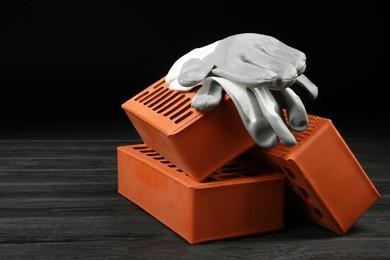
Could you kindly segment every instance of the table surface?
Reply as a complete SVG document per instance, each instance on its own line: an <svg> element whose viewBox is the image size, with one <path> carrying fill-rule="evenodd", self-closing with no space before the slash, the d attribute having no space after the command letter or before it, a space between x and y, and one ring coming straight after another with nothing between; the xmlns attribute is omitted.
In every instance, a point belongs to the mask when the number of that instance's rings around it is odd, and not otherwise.
<svg viewBox="0 0 390 260"><path fill-rule="evenodd" d="M277 232L191 245L142 209L117 193L117 146L141 143L139 138L80 139L0 140L0 259L163 259L167 258L182 259L213 259L217 258L232 259L239 258L264 259L390 259L390 157L389 140L386 134L378 135L361 131L353 134L347 131L342 135L349 146L382 196L352 227L345 236L340 236L310 221L298 212L287 211L285 228Z"/></svg>

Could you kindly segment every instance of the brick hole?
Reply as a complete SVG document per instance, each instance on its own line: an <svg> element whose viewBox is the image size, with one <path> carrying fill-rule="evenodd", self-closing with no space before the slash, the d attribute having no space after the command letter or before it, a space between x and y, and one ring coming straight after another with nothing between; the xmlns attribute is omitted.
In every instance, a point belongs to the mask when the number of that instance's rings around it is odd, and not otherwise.
<svg viewBox="0 0 390 260"><path fill-rule="evenodd" d="M163 87L159 87L159 88L152 92L147 95L146 95L141 99L139 101L140 103L144 103L148 101L148 100L152 98L157 94L163 89Z"/></svg>
<svg viewBox="0 0 390 260"><path fill-rule="evenodd" d="M158 160L165 160L165 158L161 156L156 156L158 157L153 157L153 159Z"/></svg>
<svg viewBox="0 0 390 260"><path fill-rule="evenodd" d="M310 198L310 195L308 194L306 190L301 187L298 187L299 190L303 197L307 200L311 199Z"/></svg>
<svg viewBox="0 0 390 260"><path fill-rule="evenodd" d="M216 180L216 179L212 177L210 177L206 178L203 182L212 182Z"/></svg>
<svg viewBox="0 0 390 260"><path fill-rule="evenodd" d="M152 102L159 98L160 96L164 94L167 90L162 87L158 89L154 92L153 93L150 98L143 103L145 105L147 105Z"/></svg>
<svg viewBox="0 0 390 260"><path fill-rule="evenodd" d="M157 153L148 153L145 155L150 156L159 156L159 154Z"/></svg>
<svg viewBox="0 0 390 260"><path fill-rule="evenodd" d="M167 160L162 160L164 161L160 161L161 163L166 164L170 164L171 162ZM163 159L165 159L164 157Z"/></svg>
<svg viewBox="0 0 390 260"><path fill-rule="evenodd" d="M180 104L176 107L176 110L180 108L181 106L186 104L187 102L188 104L186 106L173 115L169 117L172 120L180 116L190 109L191 108L191 104L189 104L190 99L187 99L185 100Z"/></svg>
<svg viewBox="0 0 390 260"><path fill-rule="evenodd" d="M236 162L231 162L231 163L224 165L218 172L222 173L223 174L237 173L242 171L244 169L240 163Z"/></svg>
<svg viewBox="0 0 390 260"><path fill-rule="evenodd" d="M146 91L142 93L137 96L134 100L137 101L149 94L149 91Z"/></svg>
<svg viewBox="0 0 390 260"><path fill-rule="evenodd" d="M291 179L295 180L296 178L296 176L292 173L290 169L286 167L283 167L283 169Z"/></svg>
<svg viewBox="0 0 390 260"><path fill-rule="evenodd" d="M175 121L173 122L176 124L180 123L180 122L189 117L189 116L193 114L193 111L190 111L188 112L179 118Z"/></svg>
<svg viewBox="0 0 390 260"><path fill-rule="evenodd" d="M314 211L318 217L322 219L323 217L324 219L324 216L322 212L317 208L315 207L311 207L315 210Z"/></svg>
<svg viewBox="0 0 390 260"><path fill-rule="evenodd" d="M146 146L134 146L133 149L138 150L144 150L149 148Z"/></svg>
<svg viewBox="0 0 390 260"><path fill-rule="evenodd" d="M152 149L146 149L144 150L140 150L140 152L145 153L155 153L156 151Z"/></svg>
<svg viewBox="0 0 390 260"><path fill-rule="evenodd" d="M226 179L230 179L237 178L241 177L241 175L235 174L227 174L225 175L220 175L219 178Z"/></svg>

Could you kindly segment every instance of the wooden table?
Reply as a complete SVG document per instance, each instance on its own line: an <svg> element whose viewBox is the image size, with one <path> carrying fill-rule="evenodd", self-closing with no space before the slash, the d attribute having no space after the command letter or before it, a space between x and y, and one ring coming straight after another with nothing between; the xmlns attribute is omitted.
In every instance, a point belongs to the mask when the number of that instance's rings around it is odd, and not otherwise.
<svg viewBox="0 0 390 260"><path fill-rule="evenodd" d="M286 211L286 225L284 230L273 233L191 245L143 210L117 193L117 161L116 150L117 146L142 142L138 138L74 139L65 138L33 140L29 139L17 140L6 139L0 140L0 259L217 259L233 259L237 258L254 259L390 259L390 143L386 133L379 135L362 131L354 133L347 131L342 135L383 197L364 214L345 236L341 237L309 221L298 212L290 210Z"/></svg>

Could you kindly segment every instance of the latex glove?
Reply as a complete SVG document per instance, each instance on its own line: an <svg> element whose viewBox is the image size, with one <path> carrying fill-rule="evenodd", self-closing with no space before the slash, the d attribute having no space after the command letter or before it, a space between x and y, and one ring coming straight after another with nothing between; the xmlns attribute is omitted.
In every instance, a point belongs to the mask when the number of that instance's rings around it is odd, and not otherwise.
<svg viewBox="0 0 390 260"><path fill-rule="evenodd" d="M266 35L250 33L244 33L231 36L203 47L194 49L177 60L173 65L166 76L165 81L169 83L172 90L188 90L193 87L200 84L206 77L213 76L219 76L247 87L264 87L276 90L280 90L290 86L296 82L309 91L312 98L315 98L318 94L318 90L316 86L309 81L306 77L302 76L306 66L306 57L304 53L281 42L273 37Z"/></svg>

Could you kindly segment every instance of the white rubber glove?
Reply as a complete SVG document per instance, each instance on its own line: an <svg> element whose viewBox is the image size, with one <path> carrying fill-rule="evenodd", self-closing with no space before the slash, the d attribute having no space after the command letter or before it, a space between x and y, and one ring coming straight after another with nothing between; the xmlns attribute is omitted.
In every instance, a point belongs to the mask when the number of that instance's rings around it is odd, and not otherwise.
<svg viewBox="0 0 390 260"><path fill-rule="evenodd" d="M308 124L306 111L300 98L289 88L295 81L307 90L313 99L318 95L318 89L302 74L306 67L306 58L303 53L284 44L272 37L258 34L239 34L234 35L201 48L194 49L176 61L167 74L165 79L172 90L189 90L194 86L202 84L192 102L192 106L205 111L211 110L221 101L224 90L230 95L237 109L246 128L259 146L269 148L277 144L277 137L285 145L291 146L297 144L294 137L284 122L284 118L280 106L276 101L273 95L276 91L283 97L285 106L288 116L290 128L299 131L305 130Z"/></svg>

